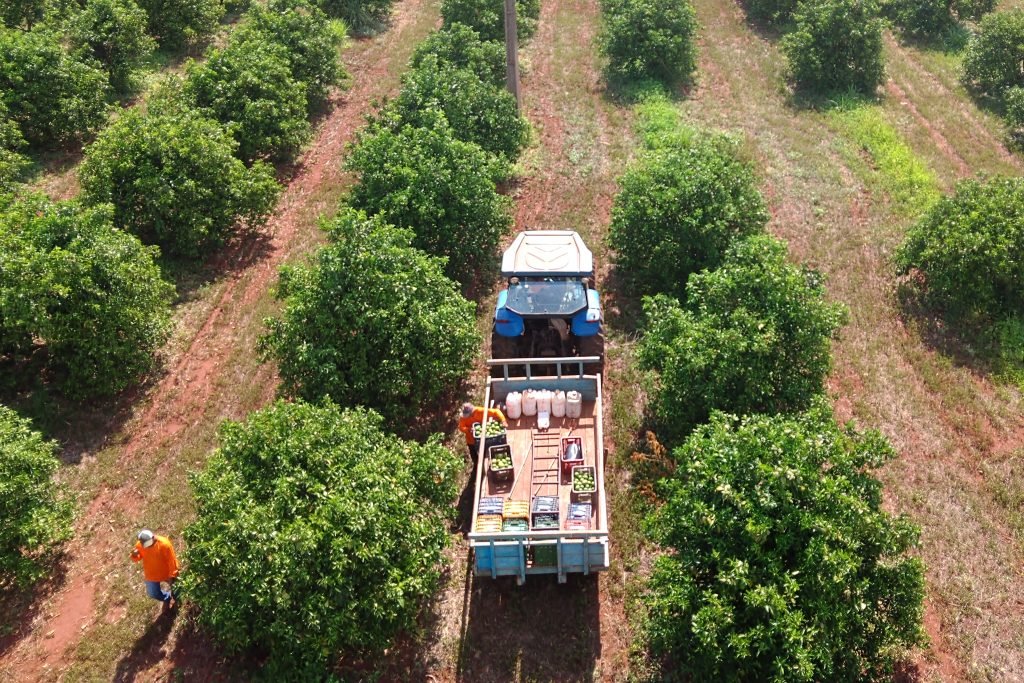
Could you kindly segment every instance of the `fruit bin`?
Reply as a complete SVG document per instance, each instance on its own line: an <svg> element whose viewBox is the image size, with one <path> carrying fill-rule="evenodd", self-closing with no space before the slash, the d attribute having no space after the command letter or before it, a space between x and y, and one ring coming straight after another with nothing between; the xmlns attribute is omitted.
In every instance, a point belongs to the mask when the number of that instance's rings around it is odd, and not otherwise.
<svg viewBox="0 0 1024 683"><path fill-rule="evenodd" d="M572 492L577 494L592 493L596 492L596 469L592 466L575 466L572 471Z"/></svg>
<svg viewBox="0 0 1024 683"><path fill-rule="evenodd" d="M584 464L584 455L582 438L576 437L562 437L560 449L561 455L561 476L565 478L571 477L572 468ZM571 446L576 446L576 448L571 448Z"/></svg>
<svg viewBox="0 0 1024 683"><path fill-rule="evenodd" d="M488 452L491 473L496 481L508 481L513 477L514 471L514 465L511 453L510 445L504 444L489 447Z"/></svg>
<svg viewBox="0 0 1024 683"><path fill-rule="evenodd" d="M507 431L504 425L498 421L494 420L488 422L490 433L484 436L485 452L488 452L491 447L499 445L503 445L507 443ZM472 433L475 440L481 439L481 423L473 423L472 428Z"/></svg>

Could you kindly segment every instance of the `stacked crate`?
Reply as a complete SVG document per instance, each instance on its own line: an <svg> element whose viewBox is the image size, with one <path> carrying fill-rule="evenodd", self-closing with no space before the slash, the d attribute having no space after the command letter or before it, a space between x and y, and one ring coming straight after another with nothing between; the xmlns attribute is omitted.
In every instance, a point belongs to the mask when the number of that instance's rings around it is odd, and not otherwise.
<svg viewBox="0 0 1024 683"><path fill-rule="evenodd" d="M524 532L529 530L529 505L524 501L512 501L510 500L505 502L503 512L504 521L502 531Z"/></svg>
<svg viewBox="0 0 1024 683"><path fill-rule="evenodd" d="M559 528L559 514L560 502L558 496L534 496L531 511L531 528L535 530L547 530Z"/></svg>
<svg viewBox="0 0 1024 683"><path fill-rule="evenodd" d="M502 497L481 497L478 505L476 525L474 531L481 533L494 533L502 531L503 523L503 515L504 501Z"/></svg>
<svg viewBox="0 0 1024 683"><path fill-rule="evenodd" d="M591 529L592 509L592 504L588 503L571 503L569 507L569 512L566 521L565 530L587 530Z"/></svg>

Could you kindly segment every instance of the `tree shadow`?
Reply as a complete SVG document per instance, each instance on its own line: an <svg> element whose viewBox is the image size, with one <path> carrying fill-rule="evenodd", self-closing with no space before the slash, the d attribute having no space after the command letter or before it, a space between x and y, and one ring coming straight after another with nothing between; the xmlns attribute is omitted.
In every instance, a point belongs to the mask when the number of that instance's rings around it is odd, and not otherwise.
<svg viewBox="0 0 1024 683"><path fill-rule="evenodd" d="M21 589L14 589L4 586L0 594L0 657L5 654L29 634L32 624L41 611L46 598L60 590L66 582L67 563L63 554L58 554L48 563L44 577L29 586Z"/></svg>
<svg viewBox="0 0 1024 683"><path fill-rule="evenodd" d="M644 321L643 317L642 296L637 289L631 282L628 276L617 264L613 264L604 278L600 288L606 328L633 337L642 331Z"/></svg>
<svg viewBox="0 0 1024 683"><path fill-rule="evenodd" d="M235 656L227 654L208 633L199 626L192 607L187 607L175 636L173 649L168 653L159 652L160 657L166 657L174 668L170 680L213 681L227 682L252 679L251 673L258 670L259 664L257 656Z"/></svg>
<svg viewBox="0 0 1024 683"><path fill-rule="evenodd" d="M144 672L163 659L165 655L164 646L172 630L178 615L178 609L172 609L164 608L127 654L123 656L117 664L113 680L119 683L134 681L140 673Z"/></svg>
<svg viewBox="0 0 1024 683"><path fill-rule="evenodd" d="M464 604L459 645L456 681L471 683L515 680L594 681L594 665L601 655L600 626L600 607L597 576L570 575L566 584L559 585L554 576L530 576L523 586L516 586L513 578L492 579L472 576L471 560L467 559Z"/></svg>

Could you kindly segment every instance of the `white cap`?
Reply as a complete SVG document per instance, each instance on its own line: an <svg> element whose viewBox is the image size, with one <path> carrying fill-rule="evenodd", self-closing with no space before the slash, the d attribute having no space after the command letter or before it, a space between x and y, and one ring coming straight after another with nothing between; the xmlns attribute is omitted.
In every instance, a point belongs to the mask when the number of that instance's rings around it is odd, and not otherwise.
<svg viewBox="0 0 1024 683"><path fill-rule="evenodd" d="M148 529L142 529L138 534L138 540L142 543L145 548L151 545L154 539L154 535L152 531Z"/></svg>

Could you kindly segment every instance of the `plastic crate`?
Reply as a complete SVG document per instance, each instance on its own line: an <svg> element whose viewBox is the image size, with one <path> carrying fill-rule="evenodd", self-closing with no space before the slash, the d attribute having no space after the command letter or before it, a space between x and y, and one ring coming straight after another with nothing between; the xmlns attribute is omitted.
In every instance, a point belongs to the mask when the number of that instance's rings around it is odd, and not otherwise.
<svg viewBox="0 0 1024 683"><path fill-rule="evenodd" d="M567 519L565 525L565 530L574 531L583 531L592 529L590 520L574 519Z"/></svg>
<svg viewBox="0 0 1024 683"><path fill-rule="evenodd" d="M555 512L536 512L531 514L531 529L536 530L556 530L560 528L559 518L559 514L556 510Z"/></svg>
<svg viewBox="0 0 1024 683"><path fill-rule="evenodd" d="M529 505L524 501L506 501L504 505L503 514L506 519L520 519L525 521L529 519Z"/></svg>
<svg viewBox="0 0 1024 683"><path fill-rule="evenodd" d="M553 544L531 546L532 552L532 561L534 565L541 566L553 566L557 564L557 546Z"/></svg>
<svg viewBox="0 0 1024 683"><path fill-rule="evenodd" d="M579 437L562 437L560 449L561 475L564 479L571 477L572 468L579 465L583 465L585 457L583 440ZM567 453L569 446L574 443L579 446L578 457L574 458L567 458Z"/></svg>
<svg viewBox="0 0 1024 683"><path fill-rule="evenodd" d="M572 493L577 494L591 494L596 492L596 468L592 466L577 466L572 468ZM577 488L576 482L578 474L585 472L590 473L593 483L590 487L584 488Z"/></svg>
<svg viewBox="0 0 1024 683"><path fill-rule="evenodd" d="M504 532L524 532L529 531L528 521L524 518L514 518L512 519L506 519L503 521L502 530Z"/></svg>
<svg viewBox="0 0 1024 683"><path fill-rule="evenodd" d="M494 533L501 532L503 527L503 517L500 514L496 515L478 515L474 531L480 533Z"/></svg>
<svg viewBox="0 0 1024 683"><path fill-rule="evenodd" d="M592 517L592 505L588 503L570 503L569 510L567 517L568 520L585 520L589 521Z"/></svg>
<svg viewBox="0 0 1024 683"><path fill-rule="evenodd" d="M548 512L558 512L560 506L560 502L558 496L534 496L532 500L531 512L535 513Z"/></svg>
<svg viewBox="0 0 1024 683"><path fill-rule="evenodd" d="M477 512L478 515L491 515L495 514L500 515L503 513L504 505L504 499L501 497L481 497L479 501Z"/></svg>
<svg viewBox="0 0 1024 683"><path fill-rule="evenodd" d="M506 481L511 480L514 474L514 463L512 458L510 445L502 444L489 447L488 452L490 471L496 481ZM495 467L495 458L502 459L507 459L507 467Z"/></svg>
<svg viewBox="0 0 1024 683"><path fill-rule="evenodd" d="M484 439L485 452L487 452L492 446L503 445L507 443L507 431L503 428L502 432L496 435L485 437ZM473 423L471 430L476 441L480 439L476 432L480 423Z"/></svg>

